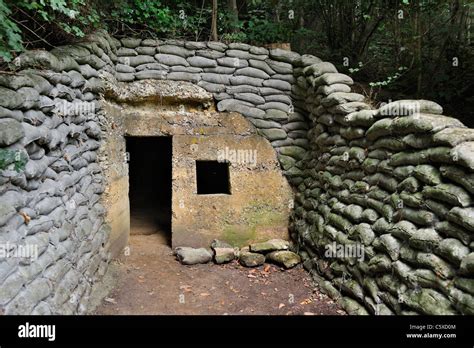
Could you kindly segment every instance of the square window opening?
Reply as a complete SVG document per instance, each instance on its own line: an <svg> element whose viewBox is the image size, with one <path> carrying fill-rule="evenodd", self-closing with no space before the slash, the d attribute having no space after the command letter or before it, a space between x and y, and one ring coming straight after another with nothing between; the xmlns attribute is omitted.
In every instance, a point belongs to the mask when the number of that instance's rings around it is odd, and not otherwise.
<svg viewBox="0 0 474 348"><path fill-rule="evenodd" d="M231 194L230 190L229 167L229 163L225 162L211 161L196 161L197 195L214 194Z"/></svg>

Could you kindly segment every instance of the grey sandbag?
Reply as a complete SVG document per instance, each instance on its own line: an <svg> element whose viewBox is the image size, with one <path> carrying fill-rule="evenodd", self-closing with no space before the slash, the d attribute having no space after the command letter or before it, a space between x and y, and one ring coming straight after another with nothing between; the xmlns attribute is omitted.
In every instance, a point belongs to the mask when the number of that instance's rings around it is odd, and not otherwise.
<svg viewBox="0 0 474 348"><path fill-rule="evenodd" d="M424 186L422 193L425 197L440 201L445 202L451 205L456 206L467 207L472 204L472 200L469 193L461 187L451 184L440 184L433 187Z"/></svg>
<svg viewBox="0 0 474 348"><path fill-rule="evenodd" d="M451 305L451 303L448 298L447 298L438 292L432 289L428 289L422 288L421 290L415 289L408 291L406 296L403 297L403 302L408 306L416 310L417 311L427 315L449 315L456 314Z"/></svg>
<svg viewBox="0 0 474 348"><path fill-rule="evenodd" d="M473 252L463 258L459 269L460 273L471 277L474 275L474 252Z"/></svg>
<svg viewBox="0 0 474 348"><path fill-rule="evenodd" d="M392 134L409 134L414 133L437 132L446 128L454 127L461 128L466 128L459 120L449 117L440 115L426 114L415 114L415 115L397 118L393 122L391 125L391 130Z"/></svg>
<svg viewBox="0 0 474 348"><path fill-rule="evenodd" d="M384 250L389 254L390 258L394 261L398 260L400 251L401 243L394 237L390 234L384 234L379 237L380 243Z"/></svg>
<svg viewBox="0 0 474 348"><path fill-rule="evenodd" d="M417 249L425 251L430 252L434 251L439 245L442 240L438 233L434 229L430 228L417 229L414 234L409 238L409 245Z"/></svg>
<svg viewBox="0 0 474 348"><path fill-rule="evenodd" d="M447 216L447 219L457 225L460 225L465 228L470 232L474 232L474 208L465 208L453 207Z"/></svg>
<svg viewBox="0 0 474 348"><path fill-rule="evenodd" d="M370 259L369 264L369 270L370 272L375 274L380 273L385 273L390 271L391 267L391 262L390 258L385 255L382 254L378 254L376 255Z"/></svg>
<svg viewBox="0 0 474 348"><path fill-rule="evenodd" d="M441 184L441 175L438 169L435 167L431 165L427 164L417 165L413 173L414 176L421 181L429 185L434 185Z"/></svg>
<svg viewBox="0 0 474 348"><path fill-rule="evenodd" d="M349 234L355 236L357 236L360 240L365 246L369 246L371 244L375 237L375 235L370 225L366 223L362 223L360 224L355 226L350 230Z"/></svg>
<svg viewBox="0 0 474 348"><path fill-rule="evenodd" d="M456 273L455 268L447 262L438 256L432 253L428 253L420 252L417 256L416 260L419 265L427 267L444 279L450 279L454 277Z"/></svg>
<svg viewBox="0 0 474 348"><path fill-rule="evenodd" d="M388 230L388 232L392 234L396 237L400 238L404 240L408 240L409 239L417 233L417 227L411 222L404 220L398 222L391 226Z"/></svg>
<svg viewBox="0 0 474 348"><path fill-rule="evenodd" d="M440 255L451 262L457 266L459 266L463 258L469 254L469 248L465 246L458 240L454 238L447 238L442 240L439 244L437 251Z"/></svg>
<svg viewBox="0 0 474 348"><path fill-rule="evenodd" d="M384 105L379 108L376 114L377 117L404 116L412 115L421 113L436 114L441 115L443 111L442 107L438 104L432 101L426 100L398 100Z"/></svg>
<svg viewBox="0 0 474 348"><path fill-rule="evenodd" d="M469 173L462 168L457 166L440 166L440 172L442 176L447 178L459 184L472 194L474 194L474 174Z"/></svg>
<svg viewBox="0 0 474 348"><path fill-rule="evenodd" d="M472 239L471 235L463 228L448 221L443 221L436 224L435 227L436 230L444 235L451 237L453 237L459 240L465 245L469 245Z"/></svg>
<svg viewBox="0 0 474 348"><path fill-rule="evenodd" d="M433 136L433 142L437 144L450 146L452 147L467 141L474 141L474 130L466 128L447 128L440 131Z"/></svg>

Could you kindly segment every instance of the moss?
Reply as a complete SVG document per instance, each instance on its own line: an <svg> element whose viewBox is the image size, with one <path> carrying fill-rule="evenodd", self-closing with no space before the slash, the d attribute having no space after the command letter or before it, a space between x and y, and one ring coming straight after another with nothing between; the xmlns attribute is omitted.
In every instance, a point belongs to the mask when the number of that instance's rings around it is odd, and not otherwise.
<svg viewBox="0 0 474 348"><path fill-rule="evenodd" d="M255 227L249 228L245 226L233 225L227 225L223 230L221 239L226 242L233 246L242 247L248 245L249 241L253 241L256 236L256 231Z"/></svg>
<svg viewBox="0 0 474 348"><path fill-rule="evenodd" d="M228 222L234 220L229 217L224 217L223 221L227 222L222 233L221 239L231 244L231 245L241 247L253 242L261 242L269 239L267 234L263 233L260 235L259 231L266 230L270 230L274 227L280 227L288 224L287 218L284 214L275 212L271 207L263 202L253 201L246 206L243 211L240 219L240 223L236 223L232 224Z"/></svg>
<svg viewBox="0 0 474 348"><path fill-rule="evenodd" d="M13 169L18 172L23 171L28 160L28 158L25 152L0 149L0 170L5 170L11 165L13 165Z"/></svg>
<svg viewBox="0 0 474 348"><path fill-rule="evenodd" d="M263 226L270 227L274 225L278 225L287 224L287 222L285 218L285 216L280 213L276 213L273 211L264 211L260 212L257 212L249 216L249 221L256 226Z"/></svg>

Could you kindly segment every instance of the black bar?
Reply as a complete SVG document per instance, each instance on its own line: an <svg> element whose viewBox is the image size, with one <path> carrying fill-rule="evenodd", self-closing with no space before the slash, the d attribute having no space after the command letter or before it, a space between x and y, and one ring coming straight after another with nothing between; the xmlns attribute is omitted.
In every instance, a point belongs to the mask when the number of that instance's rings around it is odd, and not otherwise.
<svg viewBox="0 0 474 348"><path fill-rule="evenodd" d="M375 345L380 347L393 346L424 346L473 347L474 341L473 336L474 322L473 317L465 316L442 317L438 316L389 317L372 316L368 317L354 316L295 316L291 317L271 316L0 316L0 348L7 348L17 346L55 346L128 345L135 347L151 343L156 347L165 346L163 342L173 342L190 347L197 344L226 346L226 342L235 344L240 342L243 346L276 344L297 347L304 342L308 343L305 347L336 346ZM19 326L27 323L36 325L55 324L55 340L51 342L46 338L18 338ZM455 334L456 338L408 338L406 334Z"/></svg>

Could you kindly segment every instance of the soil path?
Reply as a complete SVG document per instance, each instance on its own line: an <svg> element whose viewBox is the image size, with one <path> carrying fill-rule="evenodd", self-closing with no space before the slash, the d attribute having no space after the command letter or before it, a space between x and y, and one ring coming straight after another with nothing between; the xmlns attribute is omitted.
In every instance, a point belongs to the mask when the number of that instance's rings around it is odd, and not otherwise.
<svg viewBox="0 0 474 348"><path fill-rule="evenodd" d="M315 290L309 275L300 265L292 269L284 271L276 265L267 265L254 269L244 268L235 261L224 265L207 264L188 266L181 265L172 254L172 250L164 242L163 237L158 234L150 235L131 235L130 240L130 254L115 265L116 271L114 288L96 309L95 314L194 314L199 315L228 314L317 315L339 315L344 313L331 299Z"/></svg>

